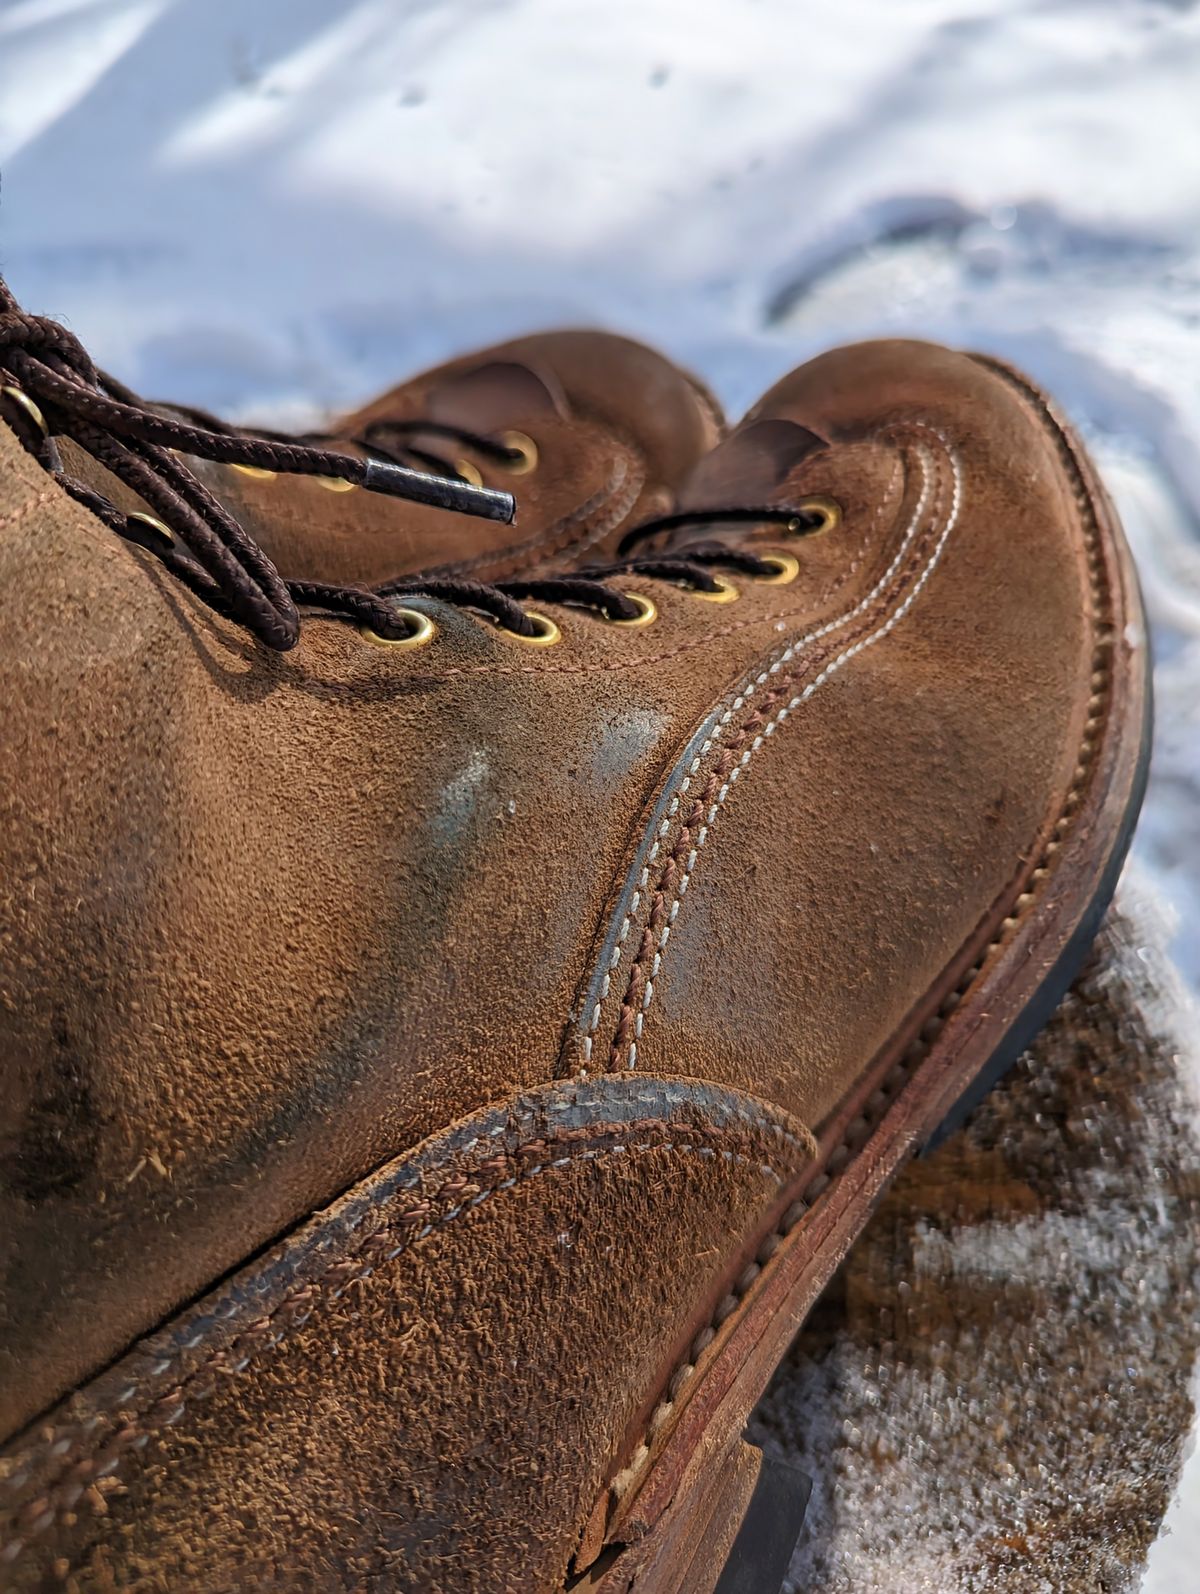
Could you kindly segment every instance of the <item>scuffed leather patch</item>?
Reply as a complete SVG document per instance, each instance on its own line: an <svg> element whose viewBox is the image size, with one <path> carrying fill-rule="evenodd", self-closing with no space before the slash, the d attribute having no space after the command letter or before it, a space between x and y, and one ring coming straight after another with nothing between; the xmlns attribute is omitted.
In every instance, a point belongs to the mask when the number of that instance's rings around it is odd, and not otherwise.
<svg viewBox="0 0 1200 1594"><path fill-rule="evenodd" d="M731 1091L682 1080L631 1076L549 1084L474 1115L383 1168L124 1358L9 1447L0 1462L1 1552L10 1568L34 1576L45 1557L80 1565L106 1535L108 1514L173 1517L190 1494L194 1466L227 1522L238 1514L233 1492L251 1460L263 1422L291 1431L298 1410L337 1407L336 1428L365 1383L381 1381L380 1400L391 1401L398 1451L379 1456L370 1470L401 1489L406 1456L439 1474L427 1440L416 1435L435 1391L461 1387L463 1357L492 1405L510 1411L532 1397L513 1395L512 1354L538 1346L557 1365L564 1301L545 1322L544 1279L571 1273L571 1246L590 1256L566 1302L578 1318L574 1336L613 1346L618 1359L658 1360L657 1313L664 1336L678 1335L698 1293L721 1271L724 1245L732 1248L810 1161L816 1149L809 1130L764 1104ZM640 1375L630 1391L602 1381L588 1422L622 1431L647 1379ZM413 1505L411 1522L392 1501L398 1555L416 1554L424 1508ZM179 1575L207 1584L194 1528L174 1562ZM256 1487L284 1544L272 1479ZM310 1516L315 1524L329 1505L315 1483ZM547 1429L549 1413L530 1411L531 1432ZM423 1349L402 1350L418 1331Z"/></svg>

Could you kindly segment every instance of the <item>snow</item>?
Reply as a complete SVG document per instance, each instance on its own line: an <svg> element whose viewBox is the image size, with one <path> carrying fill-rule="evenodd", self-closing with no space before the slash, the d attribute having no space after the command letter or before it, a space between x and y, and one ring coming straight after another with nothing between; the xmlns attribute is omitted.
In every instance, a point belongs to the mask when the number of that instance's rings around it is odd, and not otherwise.
<svg viewBox="0 0 1200 1594"><path fill-rule="evenodd" d="M574 322L608 325L650 340L703 371L734 413L789 367L828 344L883 332L911 332L985 349L1017 361L1057 394L1089 440L1118 501L1140 562L1155 640L1159 721L1151 795L1137 843L1143 865L1179 910L1174 953L1192 984L1200 982L1200 246L1200 7L1184 0L668 0L107 0L0 0L0 266L27 307L65 319L103 364L143 391L289 425L348 403L434 359L529 328Z"/></svg>

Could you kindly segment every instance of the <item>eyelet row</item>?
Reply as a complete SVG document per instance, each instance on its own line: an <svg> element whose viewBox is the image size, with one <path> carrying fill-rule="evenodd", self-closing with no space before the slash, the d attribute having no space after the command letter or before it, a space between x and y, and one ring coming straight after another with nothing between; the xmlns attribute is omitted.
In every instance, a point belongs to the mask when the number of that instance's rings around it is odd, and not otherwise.
<svg viewBox="0 0 1200 1594"><path fill-rule="evenodd" d="M365 625L359 631L366 641L381 647L413 649L431 642L438 631L435 622L422 611L401 606L395 612L413 627L408 635L394 639L382 637ZM499 625L495 627L502 634L528 646L545 648L555 645L563 639L561 629L553 619L537 610L527 609L524 615L535 624L535 634L528 636ZM652 599L636 592L624 592L623 596L638 607L638 614L628 619L613 618L598 611L591 611L604 623L620 628L645 628L658 619L659 609ZM762 555L762 561L774 568L770 575L751 575L750 579L765 585L789 584L799 573L799 562L789 554ZM738 588L722 578L714 577L719 589L713 593L691 587L681 589L692 597L720 603L734 602L741 596Z"/></svg>
<svg viewBox="0 0 1200 1594"><path fill-rule="evenodd" d="M266 481L275 480L279 473L272 469L241 463L230 463L229 469L253 480ZM357 490L359 484L337 477L314 475L309 478L317 485L330 492L349 492Z"/></svg>

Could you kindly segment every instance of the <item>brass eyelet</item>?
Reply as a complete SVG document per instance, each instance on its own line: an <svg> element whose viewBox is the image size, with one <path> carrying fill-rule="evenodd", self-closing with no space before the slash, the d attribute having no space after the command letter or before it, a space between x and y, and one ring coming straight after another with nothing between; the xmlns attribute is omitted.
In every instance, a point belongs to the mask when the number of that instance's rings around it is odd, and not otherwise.
<svg viewBox="0 0 1200 1594"><path fill-rule="evenodd" d="M685 588L691 596L709 602L722 604L734 602L741 596L738 588L723 578L714 576L713 579L718 590L708 591L693 587Z"/></svg>
<svg viewBox="0 0 1200 1594"><path fill-rule="evenodd" d="M821 523L810 529L798 518L786 523L786 530L794 534L809 537L823 536L836 528L842 521L842 507L835 499L825 496L818 495L805 498L797 507L802 513L822 516Z"/></svg>
<svg viewBox="0 0 1200 1594"><path fill-rule="evenodd" d="M752 577L757 583L772 585L782 585L789 584L796 579L800 569L799 561L789 554L760 554L761 562L772 567L774 574L757 574Z"/></svg>
<svg viewBox="0 0 1200 1594"><path fill-rule="evenodd" d="M509 430L499 434L498 441L501 445L519 457L499 462L501 468L512 475L525 475L536 469L539 459L538 445L528 435L516 430Z"/></svg>
<svg viewBox="0 0 1200 1594"><path fill-rule="evenodd" d="M383 637L365 625L359 625L360 634L369 644L382 648L414 649L427 645L437 635L437 626L429 616L421 611L405 607L398 607L395 612L412 626L412 630L405 636L396 638Z"/></svg>
<svg viewBox="0 0 1200 1594"><path fill-rule="evenodd" d="M474 463L464 458L460 458L453 461L453 469L460 478L472 486L478 488L484 485L482 473Z"/></svg>
<svg viewBox="0 0 1200 1594"><path fill-rule="evenodd" d="M641 628L651 625L658 617L657 607L651 599L640 594L632 592L625 592L621 595L639 607L639 612L635 617L628 619L621 619L602 614L602 618L610 625L625 628Z"/></svg>
<svg viewBox="0 0 1200 1594"><path fill-rule="evenodd" d="M562 632L554 620L538 611L527 609L524 612L527 619L533 622L538 629L534 636L526 636L502 626L497 627L502 634L528 646L545 648L555 645L562 640Z"/></svg>
<svg viewBox="0 0 1200 1594"><path fill-rule="evenodd" d="M313 478L318 485L331 492L343 493L357 490L358 484L340 477L322 476L318 475Z"/></svg>
<svg viewBox="0 0 1200 1594"><path fill-rule="evenodd" d="M272 469L240 463L232 463L229 468L252 479L267 480L274 480L278 473Z"/></svg>
<svg viewBox="0 0 1200 1594"><path fill-rule="evenodd" d="M175 545L176 539L170 528L157 518L147 513L141 512L131 512L126 519L139 521L149 526L171 546Z"/></svg>
<svg viewBox="0 0 1200 1594"><path fill-rule="evenodd" d="M0 393L10 398L21 407L34 422L45 436L49 436L49 429L44 417L43 413L37 403L18 387L10 385L5 385L0 388Z"/></svg>

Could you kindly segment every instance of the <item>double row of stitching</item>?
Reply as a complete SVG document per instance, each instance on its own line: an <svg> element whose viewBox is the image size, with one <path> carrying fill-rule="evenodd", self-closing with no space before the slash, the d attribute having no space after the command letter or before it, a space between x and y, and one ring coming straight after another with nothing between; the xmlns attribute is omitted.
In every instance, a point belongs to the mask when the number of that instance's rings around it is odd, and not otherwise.
<svg viewBox="0 0 1200 1594"><path fill-rule="evenodd" d="M638 962L634 965L610 1054L610 1067L619 1066L622 1050L628 1048L626 1067L635 1068L637 1044L653 998L654 982L683 898L686 893L702 847L732 788L751 760L786 719L852 659L887 636L912 608L937 566L958 517L961 500L961 472L951 452L954 487L949 515L929 558L908 593L883 623L855 638L823 666L811 681L787 701L779 702L795 684L795 679L780 684L744 723L737 738L710 773L703 797L694 803L673 854L660 884Z"/></svg>
<svg viewBox="0 0 1200 1594"><path fill-rule="evenodd" d="M949 515L927 558L916 539L929 506L929 482L926 476L918 504L896 555L869 593L848 613L797 640L759 674L727 710L685 774L647 862L654 864L660 843L689 794L691 781L731 720L759 688L778 678L759 704L754 706L730 743L721 750L700 794L692 798L649 900L650 908L620 1008L606 1063L610 1070L636 1066L638 1043L654 992L654 983L700 851L723 804L752 757L799 706L854 657L886 635L904 618L931 576L957 520L961 496L961 473L947 441L938 434L952 466L953 484ZM804 650L858 620L859 624L849 632L848 644L825 662L820 655L814 660ZM907 589L906 594L883 622L877 625L882 606ZM793 697L806 668L819 672ZM594 1005L589 1020L591 1035L599 1021L600 1003ZM940 481L934 505L935 525L942 497ZM783 668L801 653L805 655L793 670ZM648 889L648 869L639 887Z"/></svg>
<svg viewBox="0 0 1200 1594"><path fill-rule="evenodd" d="M663 1433L674 1413L678 1400L719 1331L739 1313L753 1285L809 1211L848 1168L855 1153L864 1147L930 1052L949 1018L980 980L996 955L1013 939L1033 911L1090 782L1095 755L1112 703L1112 598L1104 577L1100 533L1093 504L1076 456L1045 400L1002 367L988 365L1043 410L1054 429L1057 449L1072 482L1085 544L1092 623L1097 633L1091 660L1090 696L1074 776L1050 835L1028 874L1015 876L1026 883L978 958L944 999L902 1058L889 1069L859 1115L847 1125L840 1143L830 1148L822 1166L758 1248L753 1262L740 1274L667 1379L663 1393L626 1465L605 1486L618 1499L638 1480L649 1461L655 1440Z"/></svg>
<svg viewBox="0 0 1200 1594"><path fill-rule="evenodd" d="M656 861L674 818L702 759L721 738L734 716L763 685L803 648L853 618L860 605L820 628L797 639L775 656L764 669L746 681L732 704L718 720L683 779L669 811L651 845L600 982L599 990L591 1001L582 1043L584 1075L591 1065L596 1032L613 979L620 966L628 937L638 912L643 894L649 889L650 870ZM857 570L894 489L901 468L899 458L894 463L880 503L865 530L859 547L840 573L818 597L807 599L802 609L789 611L788 615L767 615L762 620L788 618L826 604ZM902 546L907 546L918 519L914 518Z"/></svg>
<svg viewBox="0 0 1200 1594"><path fill-rule="evenodd" d="M579 1162L665 1150L753 1167L777 1188L785 1181L774 1161L770 1143L791 1142L790 1168L812 1155L812 1148L772 1120L762 1123L739 1114L737 1123L689 1125L655 1116L615 1124L552 1128L506 1152L488 1134L471 1143L481 1153L469 1172L454 1173L428 1192L416 1176L391 1197L392 1210L370 1209L348 1246L314 1259L315 1274L291 1284L272 1308L234 1335L225 1345L183 1370L184 1353L201 1347L208 1335L200 1328L181 1350L149 1369L148 1390L133 1382L117 1399L117 1410L39 1430L39 1441L20 1456L4 1488L18 1494L41 1464L52 1459L58 1463L50 1477L36 1479L36 1497L13 1508L15 1532L0 1549L0 1562L12 1565L29 1542L78 1503L95 1481L114 1475L130 1453L144 1449L156 1432L179 1421L188 1407L212 1394L221 1378L237 1376L258 1356L280 1344L324 1302L335 1302L353 1285L493 1197L535 1178ZM379 1219L368 1230L366 1217Z"/></svg>

